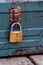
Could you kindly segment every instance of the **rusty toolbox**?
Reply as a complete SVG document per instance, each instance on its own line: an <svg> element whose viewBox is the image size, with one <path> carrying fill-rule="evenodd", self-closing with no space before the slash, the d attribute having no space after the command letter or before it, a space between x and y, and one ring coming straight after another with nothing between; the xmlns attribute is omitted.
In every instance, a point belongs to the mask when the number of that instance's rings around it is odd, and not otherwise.
<svg viewBox="0 0 43 65"><path fill-rule="evenodd" d="M8 3L4 2L5 3L1 2L0 5L0 57L3 56L11 56L14 55L12 56L23 55L32 54L43 53L43 1L37 1L39 2L36 1L32 2L28 1L24 2L20 2L16 1L18 2L6 2Z"/></svg>

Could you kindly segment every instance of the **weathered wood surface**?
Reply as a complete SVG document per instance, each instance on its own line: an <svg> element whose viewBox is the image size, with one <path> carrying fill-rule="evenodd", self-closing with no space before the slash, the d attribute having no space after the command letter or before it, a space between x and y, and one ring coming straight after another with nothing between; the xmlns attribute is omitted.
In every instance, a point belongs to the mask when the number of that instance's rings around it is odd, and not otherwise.
<svg viewBox="0 0 43 65"><path fill-rule="evenodd" d="M31 58L29 59L33 59L31 60L37 65L43 65L43 55L34 55L29 57Z"/></svg>
<svg viewBox="0 0 43 65"><path fill-rule="evenodd" d="M4 59L5 58L0 59L0 65L35 65L26 57L18 57L14 58L6 58Z"/></svg>

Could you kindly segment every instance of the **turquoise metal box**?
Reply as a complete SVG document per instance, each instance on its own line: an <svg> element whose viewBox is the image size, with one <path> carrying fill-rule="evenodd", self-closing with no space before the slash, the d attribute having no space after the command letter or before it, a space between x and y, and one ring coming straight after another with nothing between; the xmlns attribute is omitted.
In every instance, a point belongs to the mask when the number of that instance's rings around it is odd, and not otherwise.
<svg viewBox="0 0 43 65"><path fill-rule="evenodd" d="M34 54L39 53L43 53L43 2L41 1L39 2L18 2L11 4L13 3L0 3L0 57L5 56L11 56L14 55L12 56L21 55ZM20 44L20 42L18 43L12 43L12 45L9 41L9 37L10 27L10 16L9 9L13 6L17 6L21 7L22 11L21 18L21 22L20 22L22 26L23 36L23 40Z"/></svg>

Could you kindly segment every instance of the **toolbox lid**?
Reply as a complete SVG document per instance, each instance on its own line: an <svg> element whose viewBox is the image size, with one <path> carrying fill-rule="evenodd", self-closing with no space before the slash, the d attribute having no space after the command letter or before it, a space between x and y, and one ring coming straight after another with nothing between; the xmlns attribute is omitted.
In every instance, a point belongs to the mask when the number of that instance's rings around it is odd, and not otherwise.
<svg viewBox="0 0 43 65"><path fill-rule="evenodd" d="M11 7L12 6L17 6L21 7L23 13L31 11L43 11L43 1L37 2L26 2L28 1L24 2L26 1L22 2L17 2L12 4L12 2L7 3L7 2L3 0L4 1L0 1L0 12L6 12L4 13L8 12L8 14Z"/></svg>

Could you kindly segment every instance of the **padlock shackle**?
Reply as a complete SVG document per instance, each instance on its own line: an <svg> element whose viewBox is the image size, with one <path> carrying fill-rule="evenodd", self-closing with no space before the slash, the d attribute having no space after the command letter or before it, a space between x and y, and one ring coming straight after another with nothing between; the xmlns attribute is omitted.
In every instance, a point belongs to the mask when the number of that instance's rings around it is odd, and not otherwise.
<svg viewBox="0 0 43 65"><path fill-rule="evenodd" d="M11 31L13 31L13 27L16 23L17 24L20 26L20 32L22 30L21 25L20 23L16 22L12 24L11 27Z"/></svg>

